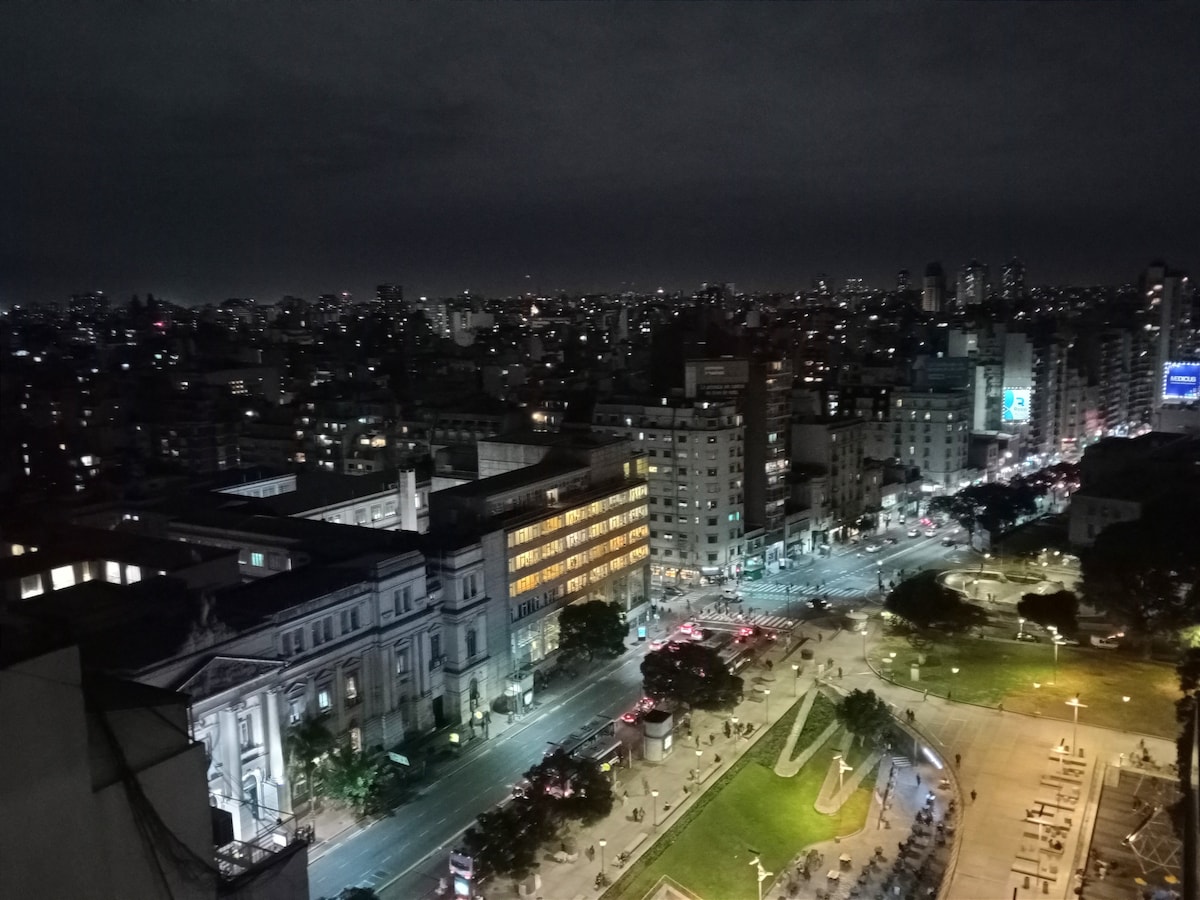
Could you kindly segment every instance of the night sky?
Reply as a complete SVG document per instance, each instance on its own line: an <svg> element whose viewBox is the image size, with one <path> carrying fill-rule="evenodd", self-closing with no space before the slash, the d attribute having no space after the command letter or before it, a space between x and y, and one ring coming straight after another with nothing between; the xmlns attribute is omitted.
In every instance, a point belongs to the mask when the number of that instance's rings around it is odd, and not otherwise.
<svg viewBox="0 0 1200 900"><path fill-rule="evenodd" d="M0 303L60 299L73 292L100 288L121 299L145 291L185 303L351 291L366 300L378 282L401 281L410 295L693 288L707 279L750 289L806 288L817 272L891 287L896 271L940 259L951 272L974 256L998 268L1012 254L1026 260L1031 283L1129 281L1155 255L1194 272L1200 268L1200 4L710 4L90 3L15 2L0 4Z"/></svg>

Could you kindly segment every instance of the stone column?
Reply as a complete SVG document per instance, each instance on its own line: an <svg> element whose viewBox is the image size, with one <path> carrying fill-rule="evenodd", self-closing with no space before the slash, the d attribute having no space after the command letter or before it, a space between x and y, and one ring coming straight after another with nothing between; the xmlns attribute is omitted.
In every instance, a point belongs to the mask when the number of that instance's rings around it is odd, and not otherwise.
<svg viewBox="0 0 1200 900"><path fill-rule="evenodd" d="M218 728L219 754L221 765L221 792L224 796L219 805L232 813L235 840L245 840L242 812L242 773L240 740L236 711L228 706L218 711Z"/></svg>
<svg viewBox="0 0 1200 900"><path fill-rule="evenodd" d="M264 713L264 738L268 755L268 775L278 783L282 783L286 778L284 738L278 691L273 689L263 693L262 706Z"/></svg>

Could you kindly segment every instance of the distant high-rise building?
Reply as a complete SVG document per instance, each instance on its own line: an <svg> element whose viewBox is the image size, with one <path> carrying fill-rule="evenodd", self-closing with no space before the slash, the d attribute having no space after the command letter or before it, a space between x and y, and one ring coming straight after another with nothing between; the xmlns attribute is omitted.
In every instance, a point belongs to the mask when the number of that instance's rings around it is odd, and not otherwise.
<svg viewBox="0 0 1200 900"><path fill-rule="evenodd" d="M906 269L902 269L897 273L896 282L896 289L898 293L904 293L908 291L910 286L910 272Z"/></svg>
<svg viewBox="0 0 1200 900"><path fill-rule="evenodd" d="M403 286L399 284L379 284L376 290L376 303L386 310L395 311L402 309L404 305Z"/></svg>
<svg viewBox="0 0 1200 900"><path fill-rule="evenodd" d="M945 275L941 263L933 262L926 267L923 281L922 304L922 310L926 312L940 312L944 303L945 291Z"/></svg>
<svg viewBox="0 0 1200 900"><path fill-rule="evenodd" d="M1195 317L1193 290L1186 273L1169 269L1162 260L1155 260L1141 275L1139 286L1145 311L1148 315L1147 324L1156 338L1154 357L1155 409L1162 403L1163 374L1166 363L1200 358L1200 324Z"/></svg>
<svg viewBox="0 0 1200 900"><path fill-rule="evenodd" d="M986 302L988 289L988 267L976 260L971 260L959 273L957 289L957 302L959 307L980 306Z"/></svg>
<svg viewBox="0 0 1200 900"><path fill-rule="evenodd" d="M1025 290L1025 266L1018 258L1012 258L1002 267L1001 282L1001 297L1006 300L1015 300L1024 296Z"/></svg>

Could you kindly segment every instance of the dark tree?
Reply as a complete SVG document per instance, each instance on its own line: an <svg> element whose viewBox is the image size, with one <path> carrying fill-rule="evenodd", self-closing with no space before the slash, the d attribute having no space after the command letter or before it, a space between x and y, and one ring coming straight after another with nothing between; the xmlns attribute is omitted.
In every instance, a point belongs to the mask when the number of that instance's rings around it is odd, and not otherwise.
<svg viewBox="0 0 1200 900"><path fill-rule="evenodd" d="M1195 510L1186 504L1174 504L1169 507L1147 508L1140 520L1113 524L1103 530L1090 548L1081 553L1083 600L1107 613L1135 639L1149 647L1149 638L1200 624L1200 548L1195 537Z"/></svg>
<svg viewBox="0 0 1200 900"><path fill-rule="evenodd" d="M959 594L936 581L936 573L926 572L904 581L888 594L884 605L886 610L919 628L937 628L949 631L963 630L984 622L987 616L981 609L964 601Z"/></svg>
<svg viewBox="0 0 1200 900"><path fill-rule="evenodd" d="M559 619L560 637L560 650L566 656L585 656L590 660L595 658L608 659L614 658L624 651L628 627L619 604L601 601L592 601L584 603L569 605L563 608Z"/></svg>
<svg viewBox="0 0 1200 900"><path fill-rule="evenodd" d="M307 715L290 727L287 734L286 745L289 766L294 773L303 773L309 800L317 795L316 776L321 765L335 748L335 740L332 734L321 719Z"/></svg>
<svg viewBox="0 0 1200 900"><path fill-rule="evenodd" d="M1044 626L1053 626L1061 635L1072 635L1077 630L1078 600L1072 591L1063 590L1050 594L1027 593L1023 595L1017 606L1018 615Z"/></svg>
<svg viewBox="0 0 1200 900"><path fill-rule="evenodd" d="M465 853L473 858L480 880L495 876L519 879L528 877L538 867L537 852L543 841L543 826L539 818L542 814L538 807L527 800L518 798L477 816L477 825L466 830L463 840Z"/></svg>
<svg viewBox="0 0 1200 900"><path fill-rule="evenodd" d="M548 756L524 774L529 783L526 795L533 802L545 806L548 817L555 825L569 819L580 820L586 825L592 824L608 815L612 810L613 802L612 784L595 760L578 758L559 750Z"/></svg>
<svg viewBox="0 0 1200 900"><path fill-rule="evenodd" d="M671 699L694 708L714 710L732 708L741 700L743 686L742 679L730 673L716 650L690 642L682 642L648 653L641 664L645 693L650 696L661 699Z"/></svg>
<svg viewBox="0 0 1200 900"><path fill-rule="evenodd" d="M836 710L837 718L846 729L864 744L877 744L892 726L892 718L886 702L876 695L873 690L864 691L855 689L838 703Z"/></svg>
<svg viewBox="0 0 1200 900"><path fill-rule="evenodd" d="M342 803L359 815L363 815L378 811L391 770L380 760L346 746L331 753L322 765L323 794L332 800Z"/></svg>
<svg viewBox="0 0 1200 900"><path fill-rule="evenodd" d="M1018 479L1011 484L993 483L969 486L949 497L937 497L930 501L929 507L931 511L946 513L964 527L971 536L981 527L990 533L995 534L1013 526L1021 516L1034 514L1037 510L1036 499L1044 492L1034 485Z"/></svg>

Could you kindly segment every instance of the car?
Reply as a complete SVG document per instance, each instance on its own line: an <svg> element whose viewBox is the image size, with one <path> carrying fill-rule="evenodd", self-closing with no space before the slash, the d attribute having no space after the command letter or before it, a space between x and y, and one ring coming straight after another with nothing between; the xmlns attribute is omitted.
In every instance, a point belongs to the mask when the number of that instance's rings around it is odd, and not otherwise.
<svg viewBox="0 0 1200 900"><path fill-rule="evenodd" d="M1014 639L1018 641L1034 643L1040 642L1040 639L1035 635L1028 632L1020 631L1015 634Z"/></svg>
<svg viewBox="0 0 1200 900"><path fill-rule="evenodd" d="M741 602L743 598L740 592L734 588L730 587L723 588L722 599L727 602Z"/></svg>
<svg viewBox="0 0 1200 900"><path fill-rule="evenodd" d="M666 586L663 590L664 595L670 597L675 597L680 596L686 592L684 590L676 586Z"/></svg>
<svg viewBox="0 0 1200 900"><path fill-rule="evenodd" d="M654 651L661 650L668 642L666 639L659 638L653 639L649 642L649 650Z"/></svg>
<svg viewBox="0 0 1200 900"><path fill-rule="evenodd" d="M644 697L636 703L634 707L621 716L622 721L632 724L636 723L642 719L646 714L655 708L656 702L654 698L648 697Z"/></svg>
<svg viewBox="0 0 1200 900"><path fill-rule="evenodd" d="M932 528L927 528L924 532L924 537L933 537L936 533L936 529Z"/></svg>
<svg viewBox="0 0 1200 900"><path fill-rule="evenodd" d="M1067 637L1060 635L1055 635L1053 642L1061 646L1079 646L1080 642L1076 639L1071 637Z"/></svg>
<svg viewBox="0 0 1200 900"><path fill-rule="evenodd" d="M894 545L898 542L896 537L886 537L883 542L886 545Z"/></svg>
<svg viewBox="0 0 1200 900"><path fill-rule="evenodd" d="M690 635L697 627L695 623L690 621L682 623L679 627L679 631L686 635Z"/></svg>
<svg viewBox="0 0 1200 900"><path fill-rule="evenodd" d="M816 597L809 600L808 603L809 607L815 610L824 610L829 608L829 602L820 597Z"/></svg>
<svg viewBox="0 0 1200 900"><path fill-rule="evenodd" d="M910 538L915 538L920 536L920 530L916 528L911 528L907 530L907 536Z"/></svg>
<svg viewBox="0 0 1200 900"><path fill-rule="evenodd" d="M1124 635L1122 634L1105 637L1091 636L1089 640L1090 645L1097 648L1111 650L1119 649L1121 645L1118 639Z"/></svg>
<svg viewBox="0 0 1200 900"><path fill-rule="evenodd" d="M870 543L864 548L866 552L871 553L876 553L882 551L882 545L878 543Z"/></svg>
<svg viewBox="0 0 1200 900"><path fill-rule="evenodd" d="M957 545L957 542L955 538L950 536L946 536L942 538L941 543L944 546L949 547L953 547Z"/></svg>

